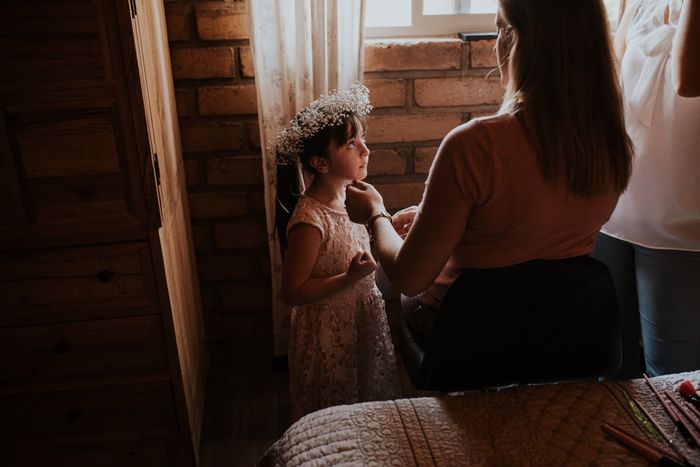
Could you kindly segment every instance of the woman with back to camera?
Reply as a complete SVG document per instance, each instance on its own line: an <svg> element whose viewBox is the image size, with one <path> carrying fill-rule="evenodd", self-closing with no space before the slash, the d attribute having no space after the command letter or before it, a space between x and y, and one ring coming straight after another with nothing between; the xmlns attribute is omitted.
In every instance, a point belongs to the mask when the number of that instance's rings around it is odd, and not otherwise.
<svg viewBox="0 0 700 467"><path fill-rule="evenodd" d="M386 215L382 197L371 185L357 181L347 188L346 205L353 221L370 224L379 261L393 285L412 299L404 300L404 311L418 339L429 337L437 307L450 284L465 268L497 268L539 259L558 259L590 254L599 228L606 222L629 178L633 146L625 133L621 102L612 61L605 10L601 0L499 0L496 51L505 97L498 115L474 119L453 129L442 142L431 167L421 205L395 215L393 221ZM403 241L403 224L411 224Z"/></svg>
<svg viewBox="0 0 700 467"><path fill-rule="evenodd" d="M621 377L639 377L644 368L653 375L700 369L700 97L700 29L700 2L696 0L628 0L615 40L615 50L620 63L620 79L625 107L626 127L635 146L634 170L627 191L622 195L614 212L597 240L594 256L606 263L613 277L620 304L625 340ZM643 341L644 361L639 343Z"/></svg>

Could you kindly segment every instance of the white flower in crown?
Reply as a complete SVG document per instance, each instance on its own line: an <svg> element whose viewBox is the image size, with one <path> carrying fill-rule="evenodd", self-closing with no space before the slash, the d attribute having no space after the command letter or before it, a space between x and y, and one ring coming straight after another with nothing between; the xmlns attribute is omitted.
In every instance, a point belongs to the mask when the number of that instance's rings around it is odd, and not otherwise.
<svg viewBox="0 0 700 467"><path fill-rule="evenodd" d="M303 150L304 141L312 137L324 128L341 124L345 118L354 113L362 117L366 116L372 108L369 102L369 91L363 84L355 83L351 87L337 91L316 100L300 111L287 127L278 134L276 139L269 147L276 157L277 165L288 165L299 161L299 157Z"/></svg>

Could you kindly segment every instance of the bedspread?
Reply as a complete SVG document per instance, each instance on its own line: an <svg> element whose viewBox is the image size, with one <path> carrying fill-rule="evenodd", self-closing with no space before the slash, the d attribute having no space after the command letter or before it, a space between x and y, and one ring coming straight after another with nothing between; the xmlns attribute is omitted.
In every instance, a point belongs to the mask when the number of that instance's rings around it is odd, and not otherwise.
<svg viewBox="0 0 700 467"><path fill-rule="evenodd" d="M644 458L624 447L601 430L604 421L609 421L641 437L652 440L635 422L624 396L625 392L640 402L676 442L683 453L693 465L700 465L700 452L689 448L643 380L621 382L580 382L517 387L498 391L372 402L327 408L305 416L290 427L259 461L260 466L342 465L385 466L454 466L495 465L512 466L597 465L621 466L649 464ZM665 376L652 379L659 389L674 389L683 379L689 379L697 386L700 381L700 371Z"/></svg>

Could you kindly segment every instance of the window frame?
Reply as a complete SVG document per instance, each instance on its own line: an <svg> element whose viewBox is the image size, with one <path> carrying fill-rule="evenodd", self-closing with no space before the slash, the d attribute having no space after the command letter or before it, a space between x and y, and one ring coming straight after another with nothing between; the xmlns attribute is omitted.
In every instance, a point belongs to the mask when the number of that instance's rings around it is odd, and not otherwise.
<svg viewBox="0 0 700 467"><path fill-rule="evenodd" d="M365 38L370 39L401 37L410 37L455 35L460 32L475 33L480 33L484 32L493 33L497 31L495 24L495 13L459 13L444 15L423 15L424 0L411 0L411 26L379 27L365 27Z"/></svg>
<svg viewBox="0 0 700 467"><path fill-rule="evenodd" d="M411 26L377 27L365 27L364 34L366 39L380 39L385 38L439 36L455 35L461 32L470 33L496 33L497 29L495 25L495 13L458 13L446 15L423 15L424 0L411 0ZM608 12L608 21L611 32L614 34L617 28L625 0L618 0L617 12Z"/></svg>

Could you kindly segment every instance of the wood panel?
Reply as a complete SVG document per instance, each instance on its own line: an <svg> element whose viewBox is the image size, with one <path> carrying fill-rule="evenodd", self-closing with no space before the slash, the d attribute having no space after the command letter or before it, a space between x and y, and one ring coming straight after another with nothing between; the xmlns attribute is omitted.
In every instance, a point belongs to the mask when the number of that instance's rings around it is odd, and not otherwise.
<svg viewBox="0 0 700 467"><path fill-rule="evenodd" d="M147 312L154 313L159 305L148 244L140 242L100 246L27 250L0 253L0 327L41 322L56 322L79 319L94 319L98 317L112 317Z"/></svg>
<svg viewBox="0 0 700 467"><path fill-rule="evenodd" d="M131 375L167 372L168 368L161 323L158 315L59 324L0 329L0 386L5 394L15 389L24 391L34 388L50 389L53 385L68 382L85 384L96 378L118 384Z"/></svg>
<svg viewBox="0 0 700 467"><path fill-rule="evenodd" d="M0 194L0 366L0 465L166 465L189 466L197 465L206 376L206 347L193 248L162 1L132 0L4 0L0 2ZM157 153L165 165L161 180L156 180ZM161 228L160 209L169 208Z"/></svg>
<svg viewBox="0 0 700 467"><path fill-rule="evenodd" d="M56 82L80 79L92 79L103 78L105 74L100 39L100 32L94 19L97 15L95 2L88 0L65 2L24 2L9 0L2 6L3 29L0 33L0 60L4 65L0 70L0 81L10 84L20 84L46 82Z"/></svg>
<svg viewBox="0 0 700 467"><path fill-rule="evenodd" d="M20 150L19 156L26 178L51 177L61 177L75 175L90 175L110 173L119 173L120 167L114 132L113 117L108 112L89 115L57 115L51 119L28 123L18 128L16 136Z"/></svg>
<svg viewBox="0 0 700 467"><path fill-rule="evenodd" d="M17 395L0 398L0 450L13 448L111 443L139 442L172 439L179 433L173 402L172 389L168 382L139 385L128 385L80 390Z"/></svg>
<svg viewBox="0 0 700 467"><path fill-rule="evenodd" d="M142 447L136 446L107 449L96 447L61 449L24 450L0 451L0 457L3 463L3 467L45 467L49 466L62 467L94 466L105 467L152 467L174 465L172 449L165 445L156 445L154 446Z"/></svg>
<svg viewBox="0 0 700 467"><path fill-rule="evenodd" d="M0 204L0 249L46 244L42 240L59 236L77 241L102 233L124 232L123 238L134 238L135 232L144 239L153 221L158 225L157 201L143 191L144 184L152 183L147 166L150 162L139 83L135 71L133 41L124 36L123 21L130 18L127 2L103 0L87 0L26 2L17 0L0 2L0 101L0 167L2 171L0 193L7 202ZM107 180L108 184L95 190L95 178Z"/></svg>

